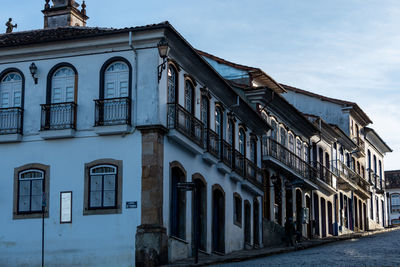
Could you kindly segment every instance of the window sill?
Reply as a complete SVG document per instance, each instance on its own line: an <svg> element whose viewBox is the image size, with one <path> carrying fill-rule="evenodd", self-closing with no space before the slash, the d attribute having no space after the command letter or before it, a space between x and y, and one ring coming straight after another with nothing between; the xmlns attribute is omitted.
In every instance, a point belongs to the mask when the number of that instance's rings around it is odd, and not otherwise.
<svg viewBox="0 0 400 267"><path fill-rule="evenodd" d="M42 213L13 213L13 220L30 219L35 219L42 218ZM49 213L47 212L45 212L44 215L45 218L49 218Z"/></svg>
<svg viewBox="0 0 400 267"><path fill-rule="evenodd" d="M114 209L84 209L83 214L84 215L99 215L116 214L120 214L122 213L122 209L121 208L118 208Z"/></svg>
<svg viewBox="0 0 400 267"><path fill-rule="evenodd" d="M132 128L130 125L124 124L126 125L118 125L102 126L98 126L94 127L95 133L99 135L114 135L127 133L131 132Z"/></svg>
<svg viewBox="0 0 400 267"><path fill-rule="evenodd" d="M51 139L55 139L70 138L75 136L75 130L73 129L64 129L60 130L45 130L40 132L40 137L43 139L47 140Z"/></svg>
<svg viewBox="0 0 400 267"><path fill-rule="evenodd" d="M22 135L20 134L7 134L3 135L0 135L0 143L5 143L20 142L22 139Z"/></svg>

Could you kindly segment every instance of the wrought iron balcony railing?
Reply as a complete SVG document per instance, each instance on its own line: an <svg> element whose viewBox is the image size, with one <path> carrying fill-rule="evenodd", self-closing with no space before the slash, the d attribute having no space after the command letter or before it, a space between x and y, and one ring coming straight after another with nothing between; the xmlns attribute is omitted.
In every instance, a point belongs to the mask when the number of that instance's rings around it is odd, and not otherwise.
<svg viewBox="0 0 400 267"><path fill-rule="evenodd" d="M336 188L335 184L333 182L333 175L334 175L327 167L323 165L319 162L312 162L312 166L316 169L317 178L321 180L333 188L337 189Z"/></svg>
<svg viewBox="0 0 400 267"><path fill-rule="evenodd" d="M260 187L261 186L262 188L263 183L263 179L261 170L257 166L255 163L248 159L246 159L245 162L245 178L247 179L254 184Z"/></svg>
<svg viewBox="0 0 400 267"><path fill-rule="evenodd" d="M245 159L244 155L242 155L239 151L235 150L234 151L234 156L233 154L234 160L234 164L233 168L235 172L236 172L242 176L245 177Z"/></svg>
<svg viewBox="0 0 400 267"><path fill-rule="evenodd" d="M369 185L368 181L363 178L357 173L343 162L339 161L336 162L338 163L336 163L338 167L339 175L344 178L348 180L357 185L365 191L368 192L369 190Z"/></svg>
<svg viewBox="0 0 400 267"><path fill-rule="evenodd" d="M123 97L121 98L101 99L95 100L95 126L101 126L122 125L131 125L131 99L127 97Z"/></svg>
<svg viewBox="0 0 400 267"><path fill-rule="evenodd" d="M221 161L226 165L231 168L234 166L233 161L233 151L232 147L229 143L224 140L222 140L222 146Z"/></svg>
<svg viewBox="0 0 400 267"><path fill-rule="evenodd" d="M205 139L205 145L206 151L213 155L214 157L219 158L220 158L220 151L221 145L219 139L219 137L217 133L208 128L205 131L205 136L204 141Z"/></svg>
<svg viewBox="0 0 400 267"><path fill-rule="evenodd" d="M263 140L262 148L262 152L263 156L268 156L273 158L277 160L299 175L304 179L308 179L314 182L316 181L316 175L313 174L317 171L312 167L305 161L294 153L281 144L270 138L267 138Z"/></svg>
<svg viewBox="0 0 400 267"><path fill-rule="evenodd" d="M357 144L358 147L360 152L365 153L365 141L360 138L362 137L354 137L353 140L354 143Z"/></svg>
<svg viewBox="0 0 400 267"><path fill-rule="evenodd" d="M50 130L71 129L76 129L76 111L77 105L73 102L66 102L62 103L42 104L41 107L41 130Z"/></svg>
<svg viewBox="0 0 400 267"><path fill-rule="evenodd" d="M19 107L15 107L11 108L0 108L0 133L1 135L6 134L22 134L23 116L23 112L21 108Z"/></svg>
<svg viewBox="0 0 400 267"><path fill-rule="evenodd" d="M168 128L171 129L175 129L179 132L184 135L195 143L200 147L204 148L204 126L202 122L180 105L175 103L171 103L173 104L168 104L167 120Z"/></svg>

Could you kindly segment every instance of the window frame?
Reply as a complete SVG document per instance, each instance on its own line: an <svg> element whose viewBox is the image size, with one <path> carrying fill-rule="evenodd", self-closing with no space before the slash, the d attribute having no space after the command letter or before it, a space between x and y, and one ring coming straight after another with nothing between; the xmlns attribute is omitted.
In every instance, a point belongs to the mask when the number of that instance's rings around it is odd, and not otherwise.
<svg viewBox="0 0 400 267"><path fill-rule="evenodd" d="M122 180L123 174L123 163L121 160L109 159L99 159L85 164L84 185L84 200L83 215L111 214L118 214L122 213L122 200L123 178ZM89 201L90 195L90 180L91 170L96 167L100 167L101 166L111 166L116 168L116 202L114 207L99 207L93 208L89 207L90 199Z"/></svg>
<svg viewBox="0 0 400 267"><path fill-rule="evenodd" d="M239 193L235 192L233 195L233 221L234 225L238 226L238 227L242 228L243 214L243 203L242 198ZM237 199L240 203L240 206L239 211L238 213Z"/></svg>
<svg viewBox="0 0 400 267"><path fill-rule="evenodd" d="M49 217L49 210L50 200L49 196L50 180L50 166L37 163L31 163L33 164L28 164L15 168L14 169L14 175L13 210L13 220L20 219L28 219L41 218L43 215L43 210L31 212L19 212L19 180L20 174L25 172L32 171L39 171L43 172L44 192L46 196L46 206L44 209L44 217L47 218Z"/></svg>
<svg viewBox="0 0 400 267"><path fill-rule="evenodd" d="M105 61L100 70L100 74L99 99L104 100L105 98L105 74L108 67L115 63L119 61L125 63L128 67L129 71L128 88L128 98L132 100L132 67L130 63L126 58L122 57L113 57Z"/></svg>
<svg viewBox="0 0 400 267"><path fill-rule="evenodd" d="M78 85L78 72L76 68L71 64L66 62L61 62L63 63L59 63L52 67L48 74L47 78L46 97L46 104L52 104L52 96L53 78L55 73L59 70L63 68L69 68L75 73L74 94L74 101L71 101L76 104L77 103Z"/></svg>

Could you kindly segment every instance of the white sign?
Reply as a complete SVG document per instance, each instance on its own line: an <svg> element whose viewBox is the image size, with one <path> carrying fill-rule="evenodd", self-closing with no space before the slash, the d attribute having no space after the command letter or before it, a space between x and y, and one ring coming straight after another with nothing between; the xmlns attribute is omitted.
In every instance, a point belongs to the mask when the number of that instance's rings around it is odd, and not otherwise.
<svg viewBox="0 0 400 267"><path fill-rule="evenodd" d="M72 223L72 192L61 192L60 195L60 206L61 204L60 211L60 223Z"/></svg>

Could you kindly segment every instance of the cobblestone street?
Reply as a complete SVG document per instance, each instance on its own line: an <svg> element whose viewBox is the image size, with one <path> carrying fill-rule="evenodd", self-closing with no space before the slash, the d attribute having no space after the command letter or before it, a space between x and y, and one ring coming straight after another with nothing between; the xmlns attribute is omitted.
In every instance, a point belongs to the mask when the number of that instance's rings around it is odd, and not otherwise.
<svg viewBox="0 0 400 267"><path fill-rule="evenodd" d="M281 254L243 262L215 265L223 267L228 266L236 267L281 266L358 266L400 266L400 230L389 232L381 234L329 244L314 248L294 252Z"/></svg>

